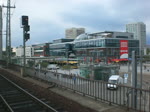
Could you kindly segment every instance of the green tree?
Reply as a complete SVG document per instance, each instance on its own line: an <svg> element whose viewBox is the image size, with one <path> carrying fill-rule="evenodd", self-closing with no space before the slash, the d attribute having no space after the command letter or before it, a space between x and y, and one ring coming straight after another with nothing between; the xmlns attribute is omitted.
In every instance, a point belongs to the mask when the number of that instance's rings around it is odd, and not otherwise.
<svg viewBox="0 0 150 112"><path fill-rule="evenodd" d="M46 69L49 64L48 62L44 62L44 61L39 64L41 64L41 68L45 68Z"/></svg>
<svg viewBox="0 0 150 112"><path fill-rule="evenodd" d="M150 48L148 48L147 47L146 52L147 55L150 54Z"/></svg>
<svg viewBox="0 0 150 112"><path fill-rule="evenodd" d="M28 60L28 63L29 67L33 67L34 63L34 61Z"/></svg>
<svg viewBox="0 0 150 112"><path fill-rule="evenodd" d="M69 65L65 65L61 68L65 70L70 70L71 68L71 66Z"/></svg>

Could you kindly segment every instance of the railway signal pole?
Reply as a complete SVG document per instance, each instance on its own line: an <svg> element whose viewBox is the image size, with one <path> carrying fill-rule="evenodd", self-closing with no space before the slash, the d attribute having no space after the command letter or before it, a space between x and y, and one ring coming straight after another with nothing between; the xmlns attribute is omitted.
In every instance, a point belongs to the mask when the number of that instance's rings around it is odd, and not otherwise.
<svg viewBox="0 0 150 112"><path fill-rule="evenodd" d="M7 0L7 6L2 6L5 8L7 8L6 24L6 54L7 66L8 68L8 64L11 63L11 8L15 8L15 6L11 6L11 4L10 0Z"/></svg>
<svg viewBox="0 0 150 112"><path fill-rule="evenodd" d="M23 46L24 56L23 61L24 59L23 63L24 61L23 65L24 63L23 68L23 76L26 76L26 71L25 73L26 69L26 51L25 53L26 43L25 43L29 38L30 40L30 34L27 32L30 31L30 26L28 24L28 19L29 21L28 16L22 16L21 20L22 20L21 24L22 22L22 27L20 28L23 28Z"/></svg>

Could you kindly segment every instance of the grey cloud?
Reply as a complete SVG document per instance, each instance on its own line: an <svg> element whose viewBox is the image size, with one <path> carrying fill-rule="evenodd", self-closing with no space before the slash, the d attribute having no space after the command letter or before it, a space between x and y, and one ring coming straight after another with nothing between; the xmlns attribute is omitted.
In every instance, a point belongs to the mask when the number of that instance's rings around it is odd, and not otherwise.
<svg viewBox="0 0 150 112"><path fill-rule="evenodd" d="M26 0L24 1L20 0L16 2L16 7L13 18L12 19L12 45L17 46L21 44L22 44L22 30L20 27L20 22L19 18L23 15L29 15L29 17L31 28L31 38L29 42L26 43L29 44L33 44L39 42L51 41L51 40L64 37L64 33L65 29L64 28L77 26L81 26L86 28L93 29L96 31L113 30L125 31L125 24L132 22L141 21L143 21L146 25L147 23L147 28L150 28L150 17L149 13L150 7L149 8L150 1L148 0L106 0L93 0L93 2L89 0L84 0L84 2L79 0L54 0ZM150 29L147 29L147 33L150 34ZM147 42L149 42L150 44L150 38L147 38Z"/></svg>

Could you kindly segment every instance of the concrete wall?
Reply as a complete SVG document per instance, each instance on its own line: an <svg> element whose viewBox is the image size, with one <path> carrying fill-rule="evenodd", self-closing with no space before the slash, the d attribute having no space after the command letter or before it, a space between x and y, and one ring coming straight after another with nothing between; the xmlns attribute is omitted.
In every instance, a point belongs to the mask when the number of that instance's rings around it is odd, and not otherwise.
<svg viewBox="0 0 150 112"><path fill-rule="evenodd" d="M2 7L0 5L0 60L2 60Z"/></svg>

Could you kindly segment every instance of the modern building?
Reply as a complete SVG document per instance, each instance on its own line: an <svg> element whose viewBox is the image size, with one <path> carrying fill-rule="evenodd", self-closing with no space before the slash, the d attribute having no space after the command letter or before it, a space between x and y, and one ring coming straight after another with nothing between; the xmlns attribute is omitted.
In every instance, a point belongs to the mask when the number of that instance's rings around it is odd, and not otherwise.
<svg viewBox="0 0 150 112"><path fill-rule="evenodd" d="M18 46L20 47L16 47L16 56L19 57L23 57L24 53L23 50L23 46Z"/></svg>
<svg viewBox="0 0 150 112"><path fill-rule="evenodd" d="M79 35L85 33L85 29L83 28L68 28L70 29L66 29L65 34L66 39L67 38L74 39Z"/></svg>
<svg viewBox="0 0 150 112"><path fill-rule="evenodd" d="M143 49L145 47L146 43L146 25L142 22L135 22L137 23L132 23L126 24L126 32L130 32L134 34L134 39L138 39L140 41L140 45L142 48Z"/></svg>
<svg viewBox="0 0 150 112"><path fill-rule="evenodd" d="M88 62L98 60L96 61L105 60L118 59L131 57L131 53L134 49L139 55L139 40L133 38L133 33L123 32L106 31L104 32L93 33L89 34L85 33L78 36L74 41L70 42L56 43L50 44L49 48L50 50L50 56L65 57L69 57L69 55L74 54L76 58L87 61ZM129 53L129 57L128 56Z"/></svg>
<svg viewBox="0 0 150 112"><path fill-rule="evenodd" d="M33 47L29 46L26 46L25 53L27 58L28 57L32 57L34 54L33 55L34 51ZM24 46L20 46L16 48L16 56L19 57L23 57L24 56L23 47Z"/></svg>
<svg viewBox="0 0 150 112"><path fill-rule="evenodd" d="M13 47L12 49L12 53L13 51L16 55L16 52L17 48Z"/></svg>
<svg viewBox="0 0 150 112"><path fill-rule="evenodd" d="M73 39L63 38L61 39L53 40L53 43L58 43L71 42L75 40Z"/></svg>
<svg viewBox="0 0 150 112"><path fill-rule="evenodd" d="M44 44L40 44L32 45L32 46L34 50L34 56L41 57L46 57L50 56L49 51L49 44L52 44L50 43L42 43Z"/></svg>
<svg viewBox="0 0 150 112"><path fill-rule="evenodd" d="M3 34L2 33L2 25L3 27L2 22L3 24L2 20L3 22L2 17L2 7L0 5L0 60L2 60L2 40L3 42L2 37Z"/></svg>
<svg viewBox="0 0 150 112"><path fill-rule="evenodd" d="M50 56L61 57L69 57L70 54L73 53L73 43L74 39L68 39L64 38L66 39L58 39L53 41L53 44L50 44L49 47Z"/></svg>
<svg viewBox="0 0 150 112"><path fill-rule="evenodd" d="M75 52L76 56L76 57L84 59L84 60L89 62L90 61L97 61L101 60L108 61L112 59L114 59L127 58L131 57L131 53L134 49L137 53L138 55L139 51L139 40L133 39L133 33L123 32L118 32L108 31L104 31L106 32L101 32L89 34L82 34L77 37L74 41L74 48L73 48ZM129 57L128 56L129 53Z"/></svg>
<svg viewBox="0 0 150 112"><path fill-rule="evenodd" d="M26 57L30 57L34 56L34 51L33 47L29 46L27 46L25 50L26 56Z"/></svg>

